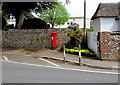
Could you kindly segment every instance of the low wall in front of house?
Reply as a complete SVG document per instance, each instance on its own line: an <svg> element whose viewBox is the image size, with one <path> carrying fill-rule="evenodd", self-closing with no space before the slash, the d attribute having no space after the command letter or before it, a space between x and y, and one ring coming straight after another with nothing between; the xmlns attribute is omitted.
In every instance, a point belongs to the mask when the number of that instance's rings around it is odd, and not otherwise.
<svg viewBox="0 0 120 85"><path fill-rule="evenodd" d="M96 32L88 32L87 30L87 41L89 49L90 49L95 52L98 58L104 60L112 60L119 61L120 59L120 33L116 32L98 32L100 33Z"/></svg>
<svg viewBox="0 0 120 85"><path fill-rule="evenodd" d="M63 31L58 29L33 29L35 30L31 29L26 29L28 30L15 30L3 31L2 34L2 47L5 48L9 48L7 47L14 48L51 48L51 32L55 32L59 33L57 35L57 47L59 48L65 43L69 41L69 37L67 37L67 30Z"/></svg>
<svg viewBox="0 0 120 85"><path fill-rule="evenodd" d="M97 56L98 54L98 47L97 44L98 46L97 41L98 43L97 38L97 34L99 33L95 32L91 32L87 31L87 38L88 48L92 50L92 51L96 53Z"/></svg>
<svg viewBox="0 0 120 85"><path fill-rule="evenodd" d="M118 35L118 33L105 32L101 32L100 35L100 49L101 59L106 60L120 60L120 35Z"/></svg>

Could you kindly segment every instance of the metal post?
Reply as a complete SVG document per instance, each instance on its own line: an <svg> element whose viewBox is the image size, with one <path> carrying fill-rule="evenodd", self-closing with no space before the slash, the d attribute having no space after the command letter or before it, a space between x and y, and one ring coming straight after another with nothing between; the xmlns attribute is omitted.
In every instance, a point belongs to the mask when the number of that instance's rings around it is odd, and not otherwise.
<svg viewBox="0 0 120 85"><path fill-rule="evenodd" d="M81 65L81 50L80 52L81 48L80 43L79 45L79 65Z"/></svg>
<svg viewBox="0 0 120 85"><path fill-rule="evenodd" d="M84 0L84 33L85 31L84 36L84 45L86 42L86 0Z"/></svg>
<svg viewBox="0 0 120 85"><path fill-rule="evenodd" d="M65 50L65 45L63 45L63 49L64 53L63 51L64 55L64 62L65 64L65 59L66 55Z"/></svg>

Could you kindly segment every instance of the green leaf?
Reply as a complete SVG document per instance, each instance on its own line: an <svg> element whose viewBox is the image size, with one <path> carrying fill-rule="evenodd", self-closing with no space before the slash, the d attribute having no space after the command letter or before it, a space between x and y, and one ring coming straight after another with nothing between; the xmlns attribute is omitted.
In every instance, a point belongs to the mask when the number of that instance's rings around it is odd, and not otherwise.
<svg viewBox="0 0 120 85"><path fill-rule="evenodd" d="M48 10L46 10L41 13L40 14L38 17L44 20L48 23L54 26L66 24L64 23L67 22L69 19L69 15L65 7L59 2L58 2L56 7Z"/></svg>

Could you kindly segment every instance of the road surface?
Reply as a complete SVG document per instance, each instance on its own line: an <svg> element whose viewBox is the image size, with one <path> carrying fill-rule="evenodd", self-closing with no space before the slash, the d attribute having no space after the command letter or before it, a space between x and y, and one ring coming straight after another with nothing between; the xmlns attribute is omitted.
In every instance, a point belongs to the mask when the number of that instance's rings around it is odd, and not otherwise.
<svg viewBox="0 0 120 85"><path fill-rule="evenodd" d="M31 64L16 62L12 62L3 60L2 63L2 83L117 83L118 81L118 74L114 72L107 72L91 71L86 71L81 69L77 70L73 69L59 67L49 66L39 65Z"/></svg>

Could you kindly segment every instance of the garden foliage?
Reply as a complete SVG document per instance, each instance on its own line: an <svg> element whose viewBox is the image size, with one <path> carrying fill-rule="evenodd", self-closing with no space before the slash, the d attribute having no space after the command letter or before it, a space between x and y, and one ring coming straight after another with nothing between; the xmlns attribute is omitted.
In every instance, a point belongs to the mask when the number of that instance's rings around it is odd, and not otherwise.
<svg viewBox="0 0 120 85"><path fill-rule="evenodd" d="M27 18L29 19L25 19L23 25L21 29L48 29L49 27L45 21L37 18Z"/></svg>
<svg viewBox="0 0 120 85"><path fill-rule="evenodd" d="M44 11L37 15L40 17L40 18L44 20L48 23L52 25L52 28L54 28L54 26L60 25L64 25L66 21L67 22L69 19L69 15L65 7L59 2L58 2L55 8L54 8L47 10Z"/></svg>

